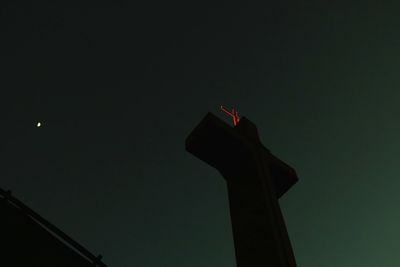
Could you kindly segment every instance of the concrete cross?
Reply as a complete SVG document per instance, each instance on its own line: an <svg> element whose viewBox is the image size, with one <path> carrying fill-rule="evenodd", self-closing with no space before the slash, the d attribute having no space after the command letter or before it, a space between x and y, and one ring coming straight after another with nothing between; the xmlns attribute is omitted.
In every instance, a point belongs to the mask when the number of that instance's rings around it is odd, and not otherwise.
<svg viewBox="0 0 400 267"><path fill-rule="evenodd" d="M237 267L296 267L296 263L283 217L280 208L278 200L298 179L295 170L273 155L263 145L260 141L256 125L243 116L234 127L229 125L211 113L208 113L189 135L186 140L186 150L218 170L225 179L227 184L231 219Z"/></svg>

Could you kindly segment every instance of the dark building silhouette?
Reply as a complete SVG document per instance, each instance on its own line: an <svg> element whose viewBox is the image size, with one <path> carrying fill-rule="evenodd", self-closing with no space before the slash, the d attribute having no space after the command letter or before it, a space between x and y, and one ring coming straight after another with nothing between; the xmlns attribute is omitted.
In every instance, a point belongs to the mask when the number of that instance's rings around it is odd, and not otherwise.
<svg viewBox="0 0 400 267"><path fill-rule="evenodd" d="M228 191L231 218L237 267L295 267L296 263L283 217L277 200L298 180L295 170L273 155L263 145L259 139L256 125L243 116L233 128L209 112L195 128L186 139L186 150L218 170L226 180Z"/></svg>
<svg viewBox="0 0 400 267"><path fill-rule="evenodd" d="M4 191L0 187L0 266L9 267L90 267L98 266L101 267L107 267L101 260L101 256L96 257L86 249L56 227L47 221L20 201L11 195L11 191Z"/></svg>

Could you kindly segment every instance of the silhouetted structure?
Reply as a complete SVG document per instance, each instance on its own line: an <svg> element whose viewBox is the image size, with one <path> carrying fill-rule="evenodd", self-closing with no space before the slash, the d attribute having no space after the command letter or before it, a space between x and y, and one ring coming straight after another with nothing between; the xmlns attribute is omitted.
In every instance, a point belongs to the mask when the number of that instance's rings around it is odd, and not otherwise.
<svg viewBox="0 0 400 267"><path fill-rule="evenodd" d="M101 260L101 255L95 256L63 232L43 218L20 201L12 196L10 191L5 191L0 188L0 212L1 216L0 223L0 266L9 267L92 267L96 266L103 267L107 267Z"/></svg>
<svg viewBox="0 0 400 267"><path fill-rule="evenodd" d="M237 267L295 267L296 263L283 217L277 200L294 184L298 181L296 173L292 168L271 154L261 143L255 124L243 117L234 128L230 126L209 112L186 139L186 150L215 168L220 172L227 182Z"/></svg>

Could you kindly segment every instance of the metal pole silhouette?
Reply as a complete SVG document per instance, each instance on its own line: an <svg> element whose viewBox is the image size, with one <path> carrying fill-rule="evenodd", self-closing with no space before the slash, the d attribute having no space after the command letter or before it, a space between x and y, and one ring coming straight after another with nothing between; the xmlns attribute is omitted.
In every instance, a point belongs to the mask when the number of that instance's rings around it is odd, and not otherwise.
<svg viewBox="0 0 400 267"><path fill-rule="evenodd" d="M221 120L211 113L208 113L189 135L186 140L186 150L218 170L225 179L227 184L236 259L237 267L296 267L296 263L283 217L277 200L298 180L295 170L273 155L261 144L255 124L243 117L232 127ZM232 111L231 115L238 115Z"/></svg>

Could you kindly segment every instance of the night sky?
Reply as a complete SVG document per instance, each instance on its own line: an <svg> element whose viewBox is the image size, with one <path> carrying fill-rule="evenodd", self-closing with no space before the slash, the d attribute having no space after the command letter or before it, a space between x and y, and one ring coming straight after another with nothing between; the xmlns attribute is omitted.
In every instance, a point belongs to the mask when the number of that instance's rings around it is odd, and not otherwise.
<svg viewBox="0 0 400 267"><path fill-rule="evenodd" d="M0 187L12 190L14 195L94 253L104 255L104 262L111 267L144 266L205 267L235 267L234 249L225 181L217 171L185 151L184 140L208 111L232 123L218 108L222 105L238 107L239 113L257 124L264 145L296 170L300 180L280 201L297 262L299 267L400 266L400 200L399 127L400 104L400 7L371 1L338 3L315 1L283 1L260 5L225 3L183 2L119 1L40 1L30 5L23 1L2 1L0 17L0 88L1 150Z"/></svg>

